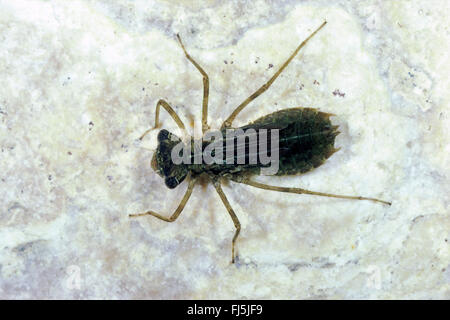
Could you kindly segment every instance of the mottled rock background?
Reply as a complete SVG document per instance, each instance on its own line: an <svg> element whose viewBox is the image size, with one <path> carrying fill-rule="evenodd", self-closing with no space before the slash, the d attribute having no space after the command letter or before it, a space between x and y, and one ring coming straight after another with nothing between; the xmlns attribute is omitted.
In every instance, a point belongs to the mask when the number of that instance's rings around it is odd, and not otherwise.
<svg viewBox="0 0 450 320"><path fill-rule="evenodd" d="M216 298L297 299L388 299L450 299L449 132L449 2L445 0L377 1L276 1L272 0L224 1L137 1L123 0L61 1L3 1L0 5L0 299L142 299ZM232 183L223 187L243 226L238 242L239 264L230 265L233 224L212 185L198 186L181 217L172 225L151 217L129 219L128 214L152 209L167 215L176 208L187 184L170 192L148 165L156 144L156 130L141 142L136 140L154 121L155 103L162 97L172 104L191 131L200 130L202 83L200 74L185 58L173 35L180 33L189 52L207 71L211 80L209 122L216 129L230 112L269 78L302 40L326 19L328 23L297 56L270 89L239 115L236 126L281 108L305 106L336 114L333 119L342 132L335 143L342 149L317 170L298 177L260 177L259 181L334 193L367 195L393 201L392 207L366 202L272 193ZM162 112L164 127L173 130L176 124Z"/></svg>

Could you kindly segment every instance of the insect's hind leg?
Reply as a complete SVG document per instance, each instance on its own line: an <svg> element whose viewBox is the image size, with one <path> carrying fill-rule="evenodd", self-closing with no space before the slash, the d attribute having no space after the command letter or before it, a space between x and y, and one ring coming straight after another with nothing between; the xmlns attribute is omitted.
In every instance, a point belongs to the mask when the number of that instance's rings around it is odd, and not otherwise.
<svg viewBox="0 0 450 320"><path fill-rule="evenodd" d="M213 181L213 184L220 197L232 219L236 229L235 233L232 240L232 263L236 262L235 261L235 243L238 236L240 232L241 226L237 216L236 215L229 202L221 187L221 185L219 181Z"/></svg>
<svg viewBox="0 0 450 320"><path fill-rule="evenodd" d="M209 87L209 78L207 74L197 62L189 55L184 46L179 35L180 34L176 34L177 38L184 52L186 57L197 69L202 75L203 77L203 90L202 113L202 132L205 133L209 128L207 121L208 115L208 109Z"/></svg>
<svg viewBox="0 0 450 320"><path fill-rule="evenodd" d="M164 106L163 107L175 121L180 129L185 130L185 128L184 124L177 114L173 109L165 100L161 99L157 102L155 116L155 123L154 127L149 129L142 134L138 140L142 140L144 137L146 135L153 130L159 127L159 122L160 106Z"/></svg>
<svg viewBox="0 0 450 320"><path fill-rule="evenodd" d="M273 76L256 91L238 106L226 120L222 123L222 129L231 127L232 123L238 114L252 101L268 89L271 85L297 54L304 45L328 22L324 21L311 35L302 42L285 62Z"/></svg>
<svg viewBox="0 0 450 320"><path fill-rule="evenodd" d="M176 220L181 213L189 199L191 195L196 182L196 181L195 177L189 181L189 184L184 196L177 208L172 215L168 218L165 217L153 211L148 211L144 213L130 214L129 217L136 217L148 215L151 215L159 219L163 220L167 222L172 222Z"/></svg>
<svg viewBox="0 0 450 320"><path fill-rule="evenodd" d="M240 179L232 178L233 181L249 185L257 188L274 191L289 193L301 194L305 194L329 197L345 199L358 200L365 200L382 203L387 205L391 205L391 202L386 201L374 198L365 197L359 196L355 196L339 195L327 193L317 192L299 188L294 188L273 186L264 184L247 179Z"/></svg>

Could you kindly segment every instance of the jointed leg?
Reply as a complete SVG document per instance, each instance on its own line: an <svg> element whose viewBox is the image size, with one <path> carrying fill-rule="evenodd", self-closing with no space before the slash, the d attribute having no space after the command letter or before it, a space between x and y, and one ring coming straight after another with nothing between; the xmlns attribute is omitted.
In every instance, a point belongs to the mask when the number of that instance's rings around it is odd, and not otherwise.
<svg viewBox="0 0 450 320"><path fill-rule="evenodd" d="M208 109L209 87L209 79L207 74L206 73L200 66L187 52L183 44L179 35L177 33L177 38L185 54L187 59L195 66L202 75L203 77L203 91L202 114L202 131L203 133L209 129L208 122L207 124L208 113Z"/></svg>
<svg viewBox="0 0 450 320"><path fill-rule="evenodd" d="M190 197L192 193L196 180L197 179L191 179L188 186L187 190L184 196L179 205L173 214L168 218L164 217L159 214L152 211L148 211L144 213L132 214L129 215L129 217L136 217L140 216L151 215L160 219L168 222L172 222L176 220L181 213Z"/></svg>
<svg viewBox="0 0 450 320"><path fill-rule="evenodd" d="M249 185L257 188L274 191L289 193L301 194L305 194L329 197L346 199L361 200L367 200L375 202L379 202L384 204L391 205L391 203L383 200L358 196L351 196L331 194L327 193L317 192L299 188L294 188L282 187L272 186L260 183L246 179L233 179L233 181Z"/></svg>
<svg viewBox="0 0 450 320"><path fill-rule="evenodd" d="M185 128L184 124L173 109L165 100L162 99L157 102L156 108L155 119L155 123L154 127L147 130L138 140L142 140L144 137L146 135L153 130L159 127L159 120L160 106L163 106L164 108L174 120L176 122L180 129L185 130Z"/></svg>
<svg viewBox="0 0 450 320"><path fill-rule="evenodd" d="M214 181L213 183L220 197L226 208L232 219L236 229L236 231L232 240L232 263L236 262L235 261L235 243L238 236L240 232L241 227L238 218L234 212L224 193L222 189L219 181Z"/></svg>
<svg viewBox="0 0 450 320"><path fill-rule="evenodd" d="M260 95L270 87L271 85L286 67L299 51L308 41L310 39L328 22L324 21L321 26L317 29L306 39L301 43L286 61L280 68L272 77L271 79L264 84L255 92L237 107L230 116L226 119L222 125L222 128L226 128L231 127L233 121L236 117L249 103Z"/></svg>

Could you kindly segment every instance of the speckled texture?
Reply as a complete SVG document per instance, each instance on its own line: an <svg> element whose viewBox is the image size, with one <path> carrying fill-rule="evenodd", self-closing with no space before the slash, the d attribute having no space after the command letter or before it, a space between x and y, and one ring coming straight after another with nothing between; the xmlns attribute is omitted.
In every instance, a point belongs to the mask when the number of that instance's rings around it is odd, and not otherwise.
<svg viewBox="0 0 450 320"><path fill-rule="evenodd" d="M449 1L269 1L125 1L5 1L0 1L0 253L0 299L43 298L84 299L138 299L221 298L347 299L450 298L449 132ZM303 106L337 114L332 121L341 126L336 145L343 148L317 170L298 177L261 177L259 181L286 186L297 186L325 192L372 196L394 201L391 207L365 202L272 193L232 183L223 187L243 226L238 242L239 264L230 266L231 240L235 228L212 185L197 186L182 216L172 225L151 217L130 219L127 214L151 209L168 215L177 205L187 184L170 192L149 164L156 141L156 131L140 142L136 139L153 123L155 103L162 97L172 104L184 121L199 130L202 88L201 76L185 58L173 34L180 32L187 49L208 73L211 81L209 122L216 129L232 110L271 76L293 49L326 19L328 23L297 56L270 89L240 114L235 124L240 125L281 108ZM164 128L175 129L174 122L162 114Z"/></svg>

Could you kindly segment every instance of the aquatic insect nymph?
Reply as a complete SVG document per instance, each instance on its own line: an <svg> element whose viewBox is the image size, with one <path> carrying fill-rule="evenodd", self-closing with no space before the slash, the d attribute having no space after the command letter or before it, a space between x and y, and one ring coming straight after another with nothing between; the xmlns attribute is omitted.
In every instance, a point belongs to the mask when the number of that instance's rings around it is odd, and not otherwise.
<svg viewBox="0 0 450 320"><path fill-rule="evenodd" d="M223 133L227 130L254 129L259 139L267 139L258 132L266 129L271 130L276 130L278 135L278 170L275 175L291 175L305 173L319 166L337 150L334 144L338 126L333 126L329 118L332 114L319 111L312 108L293 108L281 110L262 117L241 128L233 128L232 124L237 115L253 100L266 91L301 49L326 23L326 21L301 43L272 77L237 107L223 123L220 129ZM235 243L240 231L240 223L221 187L221 179L227 179L261 189L288 193L303 194L358 200L368 200L390 205L390 202L368 197L340 195L313 191L297 188L278 187L260 183L252 180L251 176L259 174L266 166L260 162L240 164L236 162L229 164L225 162L221 163L174 163L172 155L173 148L181 143L181 139L163 128L158 135L158 145L152 159L151 166L164 179L167 187L174 188L186 179L188 180L188 188L177 208L171 216L167 218L153 211L129 215L133 217L151 215L168 222L172 222L176 220L184 208L200 175L205 175L209 177L232 219L236 229L232 242L232 262L235 263ZM207 74L193 58L187 52L178 34L178 40L187 58L203 76L202 134L208 131L209 127L207 122L208 114L209 79ZM184 124L169 104L163 100L159 100L156 106L155 126L144 133L140 139L152 130L159 127L159 114L161 106L167 111L177 124L180 129L185 130ZM242 147L244 151L244 158L251 158L251 143L245 140L244 145L236 145L232 148ZM221 141L214 141L226 149L227 145L225 139ZM208 147L209 143L201 141L202 150ZM195 140L191 138L187 143L195 144ZM256 148L258 155L262 155L260 150Z"/></svg>

